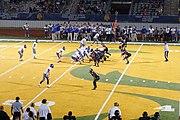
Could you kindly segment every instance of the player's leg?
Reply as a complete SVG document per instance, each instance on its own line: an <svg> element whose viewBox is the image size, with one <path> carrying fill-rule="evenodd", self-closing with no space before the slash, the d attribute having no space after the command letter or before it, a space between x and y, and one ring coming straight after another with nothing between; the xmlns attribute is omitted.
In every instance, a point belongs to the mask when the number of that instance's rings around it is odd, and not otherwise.
<svg viewBox="0 0 180 120"><path fill-rule="evenodd" d="M45 81L46 76L47 75L43 73L43 77L38 86L39 88L44 81Z"/></svg>
<svg viewBox="0 0 180 120"><path fill-rule="evenodd" d="M57 62L58 64L60 61L60 57L59 53L56 53L57 57L58 57Z"/></svg>
<svg viewBox="0 0 180 120"><path fill-rule="evenodd" d="M97 87L96 81L97 82L98 81L94 80L93 83L94 88L91 90L95 90Z"/></svg>
<svg viewBox="0 0 180 120"><path fill-rule="evenodd" d="M165 55L165 61L168 61L168 51L165 51L164 57Z"/></svg>
<svg viewBox="0 0 180 120"><path fill-rule="evenodd" d="M127 62L126 64L129 64L129 60L128 59L131 55L131 53L127 53L125 58Z"/></svg>
<svg viewBox="0 0 180 120"><path fill-rule="evenodd" d="M47 88L51 87L49 85L49 77L46 77L47 81Z"/></svg>
<svg viewBox="0 0 180 120"><path fill-rule="evenodd" d="M33 48L33 59L36 59L36 50L37 49Z"/></svg>
<svg viewBox="0 0 180 120"><path fill-rule="evenodd" d="M109 52L108 48L105 48L105 53L111 56L111 54Z"/></svg>
<svg viewBox="0 0 180 120"><path fill-rule="evenodd" d="M20 56L19 62L20 61L24 60L22 59L23 57L23 53L19 51L18 52Z"/></svg>

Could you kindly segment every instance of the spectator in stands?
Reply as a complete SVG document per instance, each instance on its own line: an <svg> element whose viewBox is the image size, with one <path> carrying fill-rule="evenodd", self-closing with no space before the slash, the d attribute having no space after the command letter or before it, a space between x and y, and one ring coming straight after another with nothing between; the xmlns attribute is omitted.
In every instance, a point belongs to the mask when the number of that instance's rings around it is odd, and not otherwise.
<svg viewBox="0 0 180 120"><path fill-rule="evenodd" d="M12 104L11 109L11 113L13 116L13 120L19 119L20 120L21 120L21 111L23 114L23 108L21 103L19 102L20 98L18 97L16 97L16 101Z"/></svg>
<svg viewBox="0 0 180 120"><path fill-rule="evenodd" d="M43 98L42 103L39 107L37 113L37 119L41 120L52 119L51 112L50 108L46 105L47 100L45 98L44 100Z"/></svg>
<svg viewBox="0 0 180 120"><path fill-rule="evenodd" d="M108 116L109 120L111 120L114 115L115 117L115 112L116 110L119 111L119 116L121 116L121 110L117 107L120 105L116 102L115 102L113 107L111 107L111 108L108 112Z"/></svg>
<svg viewBox="0 0 180 120"><path fill-rule="evenodd" d="M76 117L74 116L72 116L72 111L69 111L67 116L66 114L63 118L63 120L76 120Z"/></svg>
<svg viewBox="0 0 180 120"><path fill-rule="evenodd" d="M146 41L147 28L146 30L145 26L143 26L142 30L141 28L142 40L145 41Z"/></svg>
<svg viewBox="0 0 180 120"><path fill-rule="evenodd" d="M155 112L154 117L151 117L151 120L160 120L160 116L159 112Z"/></svg>
<svg viewBox="0 0 180 120"><path fill-rule="evenodd" d="M0 106L0 120L10 120L10 118L4 110L4 107L2 106Z"/></svg>
<svg viewBox="0 0 180 120"><path fill-rule="evenodd" d="M143 112L142 117L141 117L137 120L150 120L150 117L149 117L147 112L145 112L147 111Z"/></svg>

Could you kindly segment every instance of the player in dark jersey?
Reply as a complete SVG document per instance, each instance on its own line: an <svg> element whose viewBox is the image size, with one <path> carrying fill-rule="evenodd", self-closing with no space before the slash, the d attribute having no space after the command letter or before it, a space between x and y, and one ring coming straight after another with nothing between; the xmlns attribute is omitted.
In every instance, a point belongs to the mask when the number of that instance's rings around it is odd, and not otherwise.
<svg viewBox="0 0 180 120"><path fill-rule="evenodd" d="M111 56L111 53L110 55L109 50L106 44L102 43L101 44L104 49L104 52L109 55Z"/></svg>
<svg viewBox="0 0 180 120"><path fill-rule="evenodd" d="M131 56L131 52L130 54L126 49L127 46L124 42L121 47L120 45L119 48L121 51L121 56L124 56L123 60L126 60L128 62L125 64L129 64L129 60L127 59Z"/></svg>
<svg viewBox="0 0 180 120"><path fill-rule="evenodd" d="M97 84L96 83L100 78L100 77L97 73L92 70L94 69L90 69L89 73L90 71L90 73L93 77L94 78L93 83L94 88L91 90L95 90L97 88Z"/></svg>

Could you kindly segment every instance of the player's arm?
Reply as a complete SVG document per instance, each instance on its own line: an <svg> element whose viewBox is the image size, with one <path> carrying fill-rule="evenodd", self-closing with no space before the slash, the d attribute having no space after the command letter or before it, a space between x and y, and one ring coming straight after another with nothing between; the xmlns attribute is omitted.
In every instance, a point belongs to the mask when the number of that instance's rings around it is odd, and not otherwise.
<svg viewBox="0 0 180 120"><path fill-rule="evenodd" d="M13 115L13 106L11 106L11 115Z"/></svg>

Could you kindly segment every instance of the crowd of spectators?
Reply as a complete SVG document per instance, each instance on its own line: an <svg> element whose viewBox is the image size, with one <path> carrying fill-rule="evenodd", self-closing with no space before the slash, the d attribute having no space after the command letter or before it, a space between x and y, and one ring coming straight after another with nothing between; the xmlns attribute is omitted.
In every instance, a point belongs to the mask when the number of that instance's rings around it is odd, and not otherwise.
<svg viewBox="0 0 180 120"><path fill-rule="evenodd" d="M10 1L5 8L6 9L5 11L9 13L25 12L26 13L38 12L45 13L61 13L65 12L62 10L66 8L64 7L68 5L71 3L71 0L10 0ZM131 14L136 15L152 15L156 16L163 15L164 7L164 0L134 0L130 12L131 10ZM76 12L74 13L83 14L105 14L110 12L110 9L114 10L112 9L114 8L107 9L110 7L109 4L108 0L79 0L79 4L73 6L76 8ZM114 0L117 1L126 1L124 0Z"/></svg>
<svg viewBox="0 0 180 120"><path fill-rule="evenodd" d="M65 6L67 4L67 0L25 0L27 1L21 0L10 0L10 1L7 7L8 7L7 10L10 13L22 12L29 13L35 12L48 13L61 13L63 6Z"/></svg>
<svg viewBox="0 0 180 120"><path fill-rule="evenodd" d="M106 13L106 9L108 5L106 4L108 4L107 1L109 0L98 0L100 1L96 0L80 0L80 1L77 7L77 10L79 14L104 14Z"/></svg>
<svg viewBox="0 0 180 120"><path fill-rule="evenodd" d="M164 8L164 4L163 0L134 0L134 1L131 14L136 15L147 15L156 16L163 15Z"/></svg>

